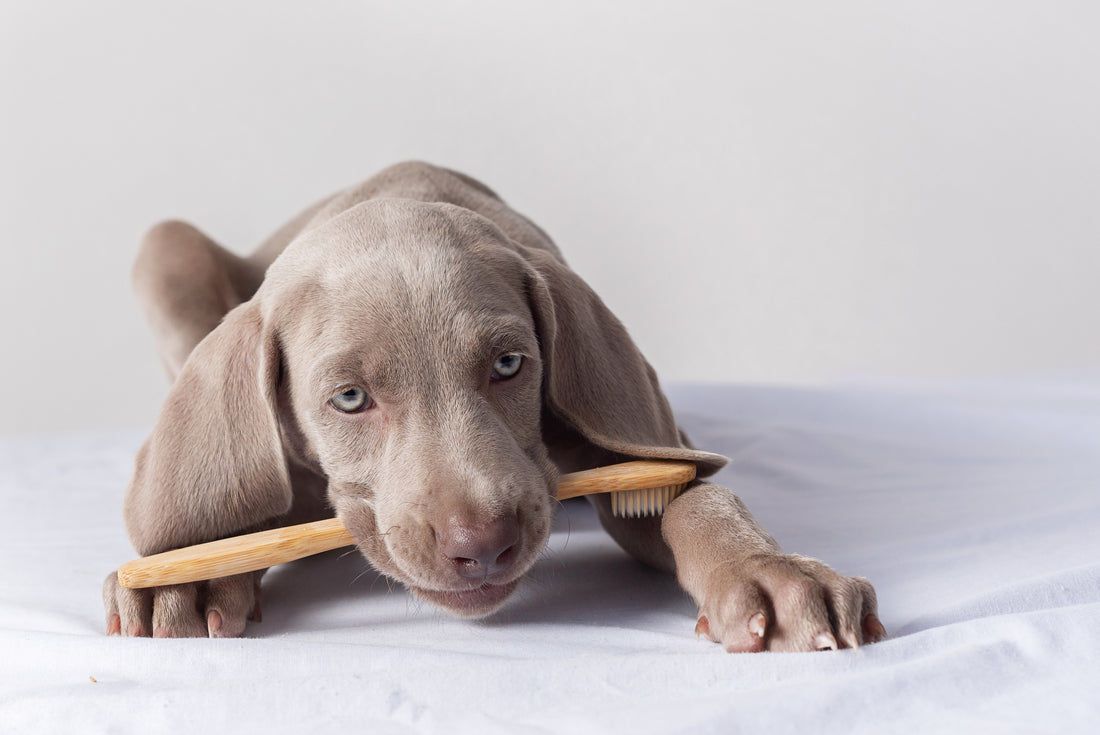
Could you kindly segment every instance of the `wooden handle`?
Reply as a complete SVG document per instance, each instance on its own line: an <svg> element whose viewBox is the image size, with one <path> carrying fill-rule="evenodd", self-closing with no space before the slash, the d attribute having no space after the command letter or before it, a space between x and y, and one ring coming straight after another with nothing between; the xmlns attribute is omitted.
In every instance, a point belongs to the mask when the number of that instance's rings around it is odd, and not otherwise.
<svg viewBox="0 0 1100 735"><path fill-rule="evenodd" d="M636 490L686 484L696 477L696 466L693 462L662 460L644 460L628 462L562 475L559 480L557 499L562 500L590 494Z"/></svg>
<svg viewBox="0 0 1100 735"><path fill-rule="evenodd" d="M332 518L314 522L278 528L181 548L137 559L121 565L118 570L119 585L129 588L142 588L213 579L261 569L357 543L338 518Z"/></svg>
<svg viewBox="0 0 1100 735"><path fill-rule="evenodd" d="M119 585L129 588L143 588L207 580L253 571L357 543L338 518L324 520L233 537L156 554L125 563L118 568ZM633 490L684 484L695 478L696 466L691 462L662 460L645 460L624 463L563 475L559 479L558 500L589 494Z"/></svg>

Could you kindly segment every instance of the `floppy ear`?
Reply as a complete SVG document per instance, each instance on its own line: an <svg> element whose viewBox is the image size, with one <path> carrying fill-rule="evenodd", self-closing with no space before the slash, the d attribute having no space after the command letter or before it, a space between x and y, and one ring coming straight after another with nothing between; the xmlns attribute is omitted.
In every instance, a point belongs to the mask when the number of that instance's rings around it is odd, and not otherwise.
<svg viewBox="0 0 1100 735"><path fill-rule="evenodd" d="M547 251L528 249L525 255L535 272L528 286L540 339L544 368L544 401L551 414L595 446L627 458L656 458L695 461L699 477L714 474L729 461L723 456L691 449L686 437L676 425L671 409L658 383L655 372L638 350L624 327L588 285L555 256Z"/></svg>
<svg viewBox="0 0 1100 735"><path fill-rule="evenodd" d="M135 548L143 555L220 538L252 528L289 510L292 494L276 409L280 357L275 337L266 330L258 306L250 302L235 308L191 353L171 389L152 434L140 451L125 503L125 522Z"/></svg>

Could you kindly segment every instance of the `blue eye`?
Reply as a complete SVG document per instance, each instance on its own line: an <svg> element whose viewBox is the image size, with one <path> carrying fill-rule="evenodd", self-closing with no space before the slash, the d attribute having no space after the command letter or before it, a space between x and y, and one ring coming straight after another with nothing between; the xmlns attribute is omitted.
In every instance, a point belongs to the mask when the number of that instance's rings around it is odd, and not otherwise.
<svg viewBox="0 0 1100 735"><path fill-rule="evenodd" d="M492 379L498 381L508 380L518 374L523 362L523 355L516 353L507 353L497 358L493 366L492 375Z"/></svg>
<svg viewBox="0 0 1100 735"><path fill-rule="evenodd" d="M336 409L344 413L355 413L363 410L370 406L370 399L367 393L363 389L356 387L352 387L347 389L331 398L329 402Z"/></svg>

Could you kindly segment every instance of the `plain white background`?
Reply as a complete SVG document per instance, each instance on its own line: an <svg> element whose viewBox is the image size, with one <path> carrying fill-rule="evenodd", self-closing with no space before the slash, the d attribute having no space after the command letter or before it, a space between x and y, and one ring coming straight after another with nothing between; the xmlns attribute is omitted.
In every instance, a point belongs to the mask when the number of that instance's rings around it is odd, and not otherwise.
<svg viewBox="0 0 1100 735"><path fill-rule="evenodd" d="M128 272L143 230L161 218L185 217L240 253L310 202L399 159L420 158L464 170L489 184L554 236L572 264L619 314L665 381L817 382L858 374L894 377L996 376L1097 368L1100 359L1100 6L1087 2L841 2L318 2L310 3L2 2L0 11L0 434L147 425L154 417L167 385L129 289Z"/></svg>

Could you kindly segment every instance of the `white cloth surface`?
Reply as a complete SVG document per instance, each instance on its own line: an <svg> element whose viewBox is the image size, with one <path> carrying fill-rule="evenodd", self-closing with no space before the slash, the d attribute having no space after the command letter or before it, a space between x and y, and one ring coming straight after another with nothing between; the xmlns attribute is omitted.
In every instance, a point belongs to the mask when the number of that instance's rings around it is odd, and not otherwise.
<svg viewBox="0 0 1100 735"><path fill-rule="evenodd" d="M717 479L737 492L786 550L817 556L844 573L871 578L890 639L858 650L804 654L731 655L693 635L695 608L672 580L633 562L604 535L584 501L570 501L559 513L548 550L506 608L486 621L457 620L416 602L371 571L359 555L334 552L277 568L265 578L264 619L239 640L140 640L105 637L99 586L108 571L132 557L121 522L121 502L141 431L0 440L0 732L118 732L623 733L1098 732L1100 722L1100 378L1037 381L910 384L865 381L814 389L749 386L678 386L669 391L680 422L698 446L734 458Z"/></svg>

